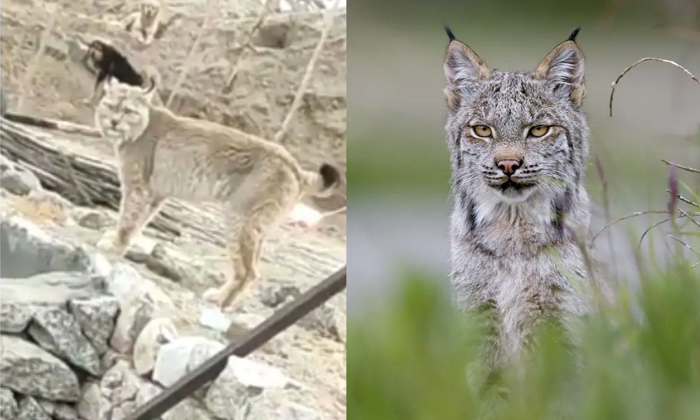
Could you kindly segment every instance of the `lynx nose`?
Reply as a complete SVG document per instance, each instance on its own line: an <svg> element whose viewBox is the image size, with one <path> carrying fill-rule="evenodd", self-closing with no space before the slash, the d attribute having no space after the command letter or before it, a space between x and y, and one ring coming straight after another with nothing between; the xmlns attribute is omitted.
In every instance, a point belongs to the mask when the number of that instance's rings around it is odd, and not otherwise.
<svg viewBox="0 0 700 420"><path fill-rule="evenodd" d="M496 165L505 175L510 176L514 174L517 169L521 166L522 162L521 160L513 159L504 159L496 161Z"/></svg>

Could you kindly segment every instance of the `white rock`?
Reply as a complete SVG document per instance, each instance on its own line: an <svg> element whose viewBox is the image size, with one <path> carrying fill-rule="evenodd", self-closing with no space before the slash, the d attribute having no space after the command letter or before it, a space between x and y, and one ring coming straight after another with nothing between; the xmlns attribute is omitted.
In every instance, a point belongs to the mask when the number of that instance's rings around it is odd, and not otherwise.
<svg viewBox="0 0 700 420"><path fill-rule="evenodd" d="M81 418L86 419L102 419L109 408L107 400L101 396L100 387L97 382L86 382L81 391L81 398L77 406L77 411Z"/></svg>
<svg viewBox="0 0 700 420"><path fill-rule="evenodd" d="M155 366L158 351L162 345L175 340L178 336L178 332L176 327L170 318L155 318L149 321L138 336L134 345L133 356L133 360L135 371L140 375L145 376L152 372Z"/></svg>
<svg viewBox="0 0 700 420"><path fill-rule="evenodd" d="M147 323L152 319L158 317L175 317L174 303L152 282L139 276L137 272L129 270L120 265L115 265L115 270L112 277L108 281L108 286L119 299L120 303L120 310L114 332L110 342L111 347L124 354L130 354L133 349L134 342ZM129 287L121 283L137 282Z"/></svg>
<svg viewBox="0 0 700 420"><path fill-rule="evenodd" d="M273 391L283 389L293 382L278 369L247 359L231 356L224 370L211 385L207 390L204 402L207 408L218 418L230 420L239 420L236 413L246 412L251 408L244 405L253 397ZM289 418L283 417L271 416L270 418Z"/></svg>
<svg viewBox="0 0 700 420"><path fill-rule="evenodd" d="M224 345L216 341L202 337L180 337L173 341L161 346L157 356L152 378L156 382L165 387L169 387L173 384L180 378L195 368L219 351L224 348Z"/></svg>

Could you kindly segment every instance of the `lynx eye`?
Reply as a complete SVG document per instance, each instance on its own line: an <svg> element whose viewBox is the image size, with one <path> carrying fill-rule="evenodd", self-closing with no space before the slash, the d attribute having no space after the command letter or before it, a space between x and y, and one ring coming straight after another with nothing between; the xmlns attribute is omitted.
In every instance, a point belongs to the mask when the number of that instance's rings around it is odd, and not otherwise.
<svg viewBox="0 0 700 420"><path fill-rule="evenodd" d="M535 137L537 138L542 137L549 133L551 129L551 126L541 125L537 125L530 128L529 133L528 131L529 136Z"/></svg>
<svg viewBox="0 0 700 420"><path fill-rule="evenodd" d="M490 127L483 125L476 125L471 127L472 134L477 137L484 138L490 138L492 135L492 130Z"/></svg>

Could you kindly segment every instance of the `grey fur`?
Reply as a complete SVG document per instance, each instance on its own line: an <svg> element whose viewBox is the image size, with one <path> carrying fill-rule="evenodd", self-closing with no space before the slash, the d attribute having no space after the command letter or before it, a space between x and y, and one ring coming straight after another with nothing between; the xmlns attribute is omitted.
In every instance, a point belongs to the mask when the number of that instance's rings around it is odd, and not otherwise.
<svg viewBox="0 0 700 420"><path fill-rule="evenodd" d="M448 107L446 130L448 147L451 152L453 208L451 219L451 280L454 300L459 309L488 309L496 326L496 336L488 350L488 357L495 363L512 360L526 344L532 328L546 318L566 322L590 311L592 307L591 281L579 243L580 233L587 237L589 226L589 198L584 186L585 169L589 151L589 128L581 106L585 92L583 55L573 39L578 30L571 37L557 46L534 71L502 71L489 69L470 48L455 38L450 41L444 63L447 85L444 91ZM516 160L522 164L512 177L519 188L498 189L508 178L497 168L497 159ZM539 138L528 136L529 128L539 125L551 126L550 133ZM492 130L492 137L479 138L471 127L482 124Z"/></svg>

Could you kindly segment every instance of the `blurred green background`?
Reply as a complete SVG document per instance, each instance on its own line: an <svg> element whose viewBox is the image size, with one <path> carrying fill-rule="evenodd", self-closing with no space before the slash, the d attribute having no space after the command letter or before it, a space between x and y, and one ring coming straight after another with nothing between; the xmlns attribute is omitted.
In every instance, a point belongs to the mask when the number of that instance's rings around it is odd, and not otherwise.
<svg viewBox="0 0 700 420"><path fill-rule="evenodd" d="M665 158L682 164L700 166L700 86L689 79L681 70L656 62L643 63L625 76L616 90L613 118L609 116L608 104L611 84L623 69L642 57L653 56L674 60L700 75L700 0L510 1L499 0L431 1L382 1L354 0L349 8L348 139L348 170L351 216L348 221L349 297L349 317L383 305L400 277L398 269L407 263L433 275L443 283L448 269L449 159L444 139L445 107L442 94L444 79L441 60L448 40L442 28L445 23L493 69L531 69L576 26L583 26L577 41L586 55L587 98L584 105L592 128L590 171L587 180L589 192L595 201L593 231L606 224L603 189L593 163L596 156L603 166L610 213L612 219L634 211L666 209L667 196L665 191L667 168L659 159ZM596 253L614 276L636 281L638 273L631 253L643 230L662 216L656 215L625 220L596 241ZM667 231L656 228L647 240L656 243L654 258L667 258ZM700 178L683 175L683 181L689 186L700 186Z"/></svg>

